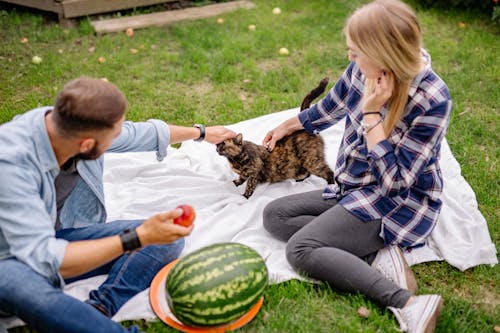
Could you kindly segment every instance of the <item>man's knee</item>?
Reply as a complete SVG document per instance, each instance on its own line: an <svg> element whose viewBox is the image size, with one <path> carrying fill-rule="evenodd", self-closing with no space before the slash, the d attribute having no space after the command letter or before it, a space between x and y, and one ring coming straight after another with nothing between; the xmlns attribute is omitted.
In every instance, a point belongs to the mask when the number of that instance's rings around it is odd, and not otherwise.
<svg viewBox="0 0 500 333"><path fill-rule="evenodd" d="M172 257L176 257L173 259L177 259L180 255L184 248L185 244L185 239L183 238L181 238L170 244L170 249Z"/></svg>
<svg viewBox="0 0 500 333"><path fill-rule="evenodd" d="M149 257L152 258L162 267L165 265L178 258L184 248L185 240L181 238L172 243L164 245L152 245L144 247L140 252Z"/></svg>
<svg viewBox="0 0 500 333"><path fill-rule="evenodd" d="M47 297L55 293L53 291L62 292L59 288L53 285L44 277L34 271L26 265L14 259L8 259L0 262L0 310L4 313L14 314L14 309L22 307L28 307L34 309L41 307L46 307Z"/></svg>

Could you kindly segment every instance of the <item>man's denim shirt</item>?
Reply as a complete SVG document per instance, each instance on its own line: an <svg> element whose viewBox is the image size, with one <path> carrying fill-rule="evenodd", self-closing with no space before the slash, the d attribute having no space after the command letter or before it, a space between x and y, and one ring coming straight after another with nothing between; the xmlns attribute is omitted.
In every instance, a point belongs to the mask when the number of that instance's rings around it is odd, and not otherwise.
<svg viewBox="0 0 500 333"><path fill-rule="evenodd" d="M28 265L37 272L57 284L63 285L63 281L58 272L68 241L55 238L56 208L56 197L54 181L60 170L56 157L50 142L45 123L45 115L52 107L42 107L30 111L0 126L0 270L2 259L14 257ZM106 222L103 185L103 156L98 159L90 161L80 160L77 166L81 179L67 199L60 215L63 228L80 227ZM166 155L170 137L169 127L165 122L158 120L150 120L142 123L124 122L121 134L113 143L108 152L156 151L158 160L162 160Z"/></svg>

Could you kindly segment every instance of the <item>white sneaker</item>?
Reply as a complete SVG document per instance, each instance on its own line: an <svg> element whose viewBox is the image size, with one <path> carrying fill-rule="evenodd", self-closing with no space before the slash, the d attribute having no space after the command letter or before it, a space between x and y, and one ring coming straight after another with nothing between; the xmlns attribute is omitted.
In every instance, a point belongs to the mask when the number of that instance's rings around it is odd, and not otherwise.
<svg viewBox="0 0 500 333"><path fill-rule="evenodd" d="M408 290L413 294L415 294L417 290L417 283L413 273L404 256L399 246L393 245L380 249L371 265L373 267L389 279L404 289Z"/></svg>
<svg viewBox="0 0 500 333"><path fill-rule="evenodd" d="M443 301L440 295L423 295L421 296L415 296L411 304L408 305L403 308L388 307L394 314L400 325L400 327L403 332L416 333L433 333L443 305Z"/></svg>

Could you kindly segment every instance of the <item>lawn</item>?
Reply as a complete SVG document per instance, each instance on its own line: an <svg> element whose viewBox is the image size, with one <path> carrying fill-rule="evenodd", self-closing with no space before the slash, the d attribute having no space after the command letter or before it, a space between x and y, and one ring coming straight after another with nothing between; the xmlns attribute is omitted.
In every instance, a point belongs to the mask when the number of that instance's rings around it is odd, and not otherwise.
<svg viewBox="0 0 500 333"><path fill-rule="evenodd" d="M128 119L139 121L157 117L179 125L202 123L209 125L229 124L266 114L298 106L305 92L324 76L337 78L348 63L342 32L343 24L351 11L365 0L278 0L274 1L254 0L255 8L221 15L225 22L218 24L215 18L180 23L165 27L153 27L135 31L133 38L121 33L98 36L94 34L88 19L82 19L76 28L64 29L59 26L55 17L36 11L0 4L0 123L8 121L14 116L41 105L52 105L57 92L67 81L82 75L105 78L114 83L125 93L129 101ZM486 219L493 242L500 249L500 201L499 144L500 67L498 51L499 27L492 24L488 17L479 17L464 13L419 9L418 13L424 30L425 46L433 57L433 67L448 84L454 104L447 140L462 169L462 173L476 193L479 207ZM240 332L397 332L397 324L391 313L358 295L344 295L326 286L291 281L267 287L264 306L256 318ZM439 293L445 297L445 307L435 332L494 332L494 326L500 326L500 267L480 266L461 272L444 262L433 262L414 266L421 293ZM147 332L174 332L161 322L139 323ZM358 317L357 310L362 305L372 310L369 319ZM287 56L280 56L278 50L285 46L291 53ZM272 15L272 7L281 7L282 15ZM32 62L33 55L41 57L39 65ZM256 26L255 32L247 28L252 24Z"/></svg>

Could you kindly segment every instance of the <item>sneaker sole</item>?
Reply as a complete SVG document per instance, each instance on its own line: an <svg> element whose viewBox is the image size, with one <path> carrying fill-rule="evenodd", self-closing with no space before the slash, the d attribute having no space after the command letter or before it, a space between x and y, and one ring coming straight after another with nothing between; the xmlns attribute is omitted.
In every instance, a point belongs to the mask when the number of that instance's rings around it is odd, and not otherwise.
<svg viewBox="0 0 500 333"><path fill-rule="evenodd" d="M441 313L443 305L443 301L442 297L439 297L435 306L434 314L432 316L429 320L425 325L423 330L422 333L433 333Z"/></svg>
<svg viewBox="0 0 500 333"><path fill-rule="evenodd" d="M399 254L403 261L404 266L405 278L406 278L407 290L411 292L414 296L416 293L418 288L416 279L413 272L411 268L407 262L403 253L400 248L396 248L399 253Z"/></svg>

